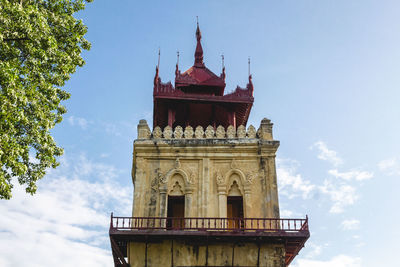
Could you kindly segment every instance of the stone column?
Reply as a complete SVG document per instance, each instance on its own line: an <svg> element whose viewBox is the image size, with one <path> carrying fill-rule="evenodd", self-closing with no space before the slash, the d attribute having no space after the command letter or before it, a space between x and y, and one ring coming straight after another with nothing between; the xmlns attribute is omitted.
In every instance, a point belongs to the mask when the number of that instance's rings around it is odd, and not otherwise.
<svg viewBox="0 0 400 267"><path fill-rule="evenodd" d="M258 131L259 138L263 140L273 140L272 129L273 124L269 119L265 118L261 121L260 127Z"/></svg>
<svg viewBox="0 0 400 267"><path fill-rule="evenodd" d="M151 135L151 132L146 120L142 119L143 120L140 120L138 125L137 128L138 135L138 139L149 139Z"/></svg>
<svg viewBox="0 0 400 267"><path fill-rule="evenodd" d="M160 209L159 207L160 213L159 217L167 217L167 191L168 191L167 187L159 187L160 197ZM161 220L160 225L162 227L166 227L166 222L165 220Z"/></svg>
<svg viewBox="0 0 400 267"><path fill-rule="evenodd" d="M266 211L267 211L266 217L269 218L273 218L273 214L272 210L273 210L271 191L271 184L273 173L272 175L273 171L271 168L271 157L269 156L265 158L265 167L266 171L265 182L265 197L264 195Z"/></svg>
<svg viewBox="0 0 400 267"><path fill-rule="evenodd" d="M191 186L187 186L185 190L185 204L184 217L187 218L194 217L193 215L195 210L193 206L193 196L194 186L190 185Z"/></svg>
<svg viewBox="0 0 400 267"><path fill-rule="evenodd" d="M202 211L201 213L201 217L209 217L207 208L208 206L208 196L210 188L210 159L208 158L203 158L203 171L202 192L201 191L202 197L202 202L200 207Z"/></svg>
<svg viewBox="0 0 400 267"><path fill-rule="evenodd" d="M269 165L268 167L270 170L270 192L271 200L272 212L272 216L275 218L280 218L278 194L277 182L276 165L275 160L275 156L271 156L268 161Z"/></svg>
<svg viewBox="0 0 400 267"><path fill-rule="evenodd" d="M218 194L218 200L219 214L219 218L227 218L227 198L226 185L224 184L220 184L217 186ZM227 227L227 221L224 221L222 220L218 222L218 227L225 228Z"/></svg>
<svg viewBox="0 0 400 267"><path fill-rule="evenodd" d="M250 215L251 205L251 185L245 185L244 188L244 217L254 217L251 213Z"/></svg>
<svg viewBox="0 0 400 267"><path fill-rule="evenodd" d="M245 186L244 184L244 208L244 218L247 218L254 217L254 215L250 213L251 209L251 186L250 184L246 184ZM251 222L249 221L247 221L246 226L246 228L250 228L251 224Z"/></svg>
<svg viewBox="0 0 400 267"><path fill-rule="evenodd" d="M134 173L133 177L134 181L134 199L133 203L132 216L135 217L139 217L144 216L144 205L145 201L144 194L145 190L138 190L138 188L145 188L146 186L146 177L147 179L146 173L143 169L145 168L144 164L139 164L139 162L142 163L145 161L137 159L136 165L133 169L135 170Z"/></svg>

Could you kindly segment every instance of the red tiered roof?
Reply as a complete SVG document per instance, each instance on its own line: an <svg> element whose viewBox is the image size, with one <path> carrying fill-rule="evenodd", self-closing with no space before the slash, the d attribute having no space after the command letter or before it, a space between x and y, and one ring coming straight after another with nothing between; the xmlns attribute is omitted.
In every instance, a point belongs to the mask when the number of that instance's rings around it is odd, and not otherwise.
<svg viewBox="0 0 400 267"><path fill-rule="evenodd" d="M154 81L154 94L153 92L154 101L153 126L159 126L163 128L168 125L174 127L179 125L183 127L190 125L193 127L200 125L205 128L209 125L216 127L219 125L226 127L230 125L237 126L242 125L246 125L251 108L254 100L253 95L253 86L249 75L249 82L246 88L237 87L233 93L224 95L225 83L225 71L224 67L219 77L206 67L203 61L203 50L201 44L201 34L198 24L196 34L197 44L195 54L195 61L193 66L181 74L177 65L175 73L175 89L170 82L162 83L158 73L158 65L156 69L156 75Z"/></svg>

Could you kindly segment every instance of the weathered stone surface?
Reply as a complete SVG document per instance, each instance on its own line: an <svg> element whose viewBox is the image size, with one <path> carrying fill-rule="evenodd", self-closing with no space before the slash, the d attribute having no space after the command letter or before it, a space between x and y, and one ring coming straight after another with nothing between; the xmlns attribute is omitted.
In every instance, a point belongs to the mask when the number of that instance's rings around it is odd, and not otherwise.
<svg viewBox="0 0 400 267"><path fill-rule="evenodd" d="M228 126L228 127L226 131L227 138L235 138L236 136L236 132L235 128L232 125Z"/></svg>
<svg viewBox="0 0 400 267"><path fill-rule="evenodd" d="M162 131L160 127L158 126L154 128L153 133L153 138L160 139L158 138L162 138Z"/></svg>
<svg viewBox="0 0 400 267"><path fill-rule="evenodd" d="M284 246L282 245L274 245L262 244L260 248L260 266L273 267L286 267L285 262L285 253Z"/></svg>
<svg viewBox="0 0 400 267"><path fill-rule="evenodd" d="M177 126L176 128L175 126L174 134L174 138L179 139L181 139L183 135L183 128L181 126Z"/></svg>
<svg viewBox="0 0 400 267"><path fill-rule="evenodd" d="M169 191L187 196L190 191L191 208L184 214L196 217L226 217L226 199L230 191L243 196L244 216L249 217L263 218L268 217L273 218L279 216L279 208L276 179L275 160L275 153L279 145L278 141L261 140L257 138L232 138L234 127L229 127L231 133L225 139L215 138L203 138L202 127L196 127L196 138L182 138L178 139L169 137L170 127L165 127L164 132L164 138L160 139L155 143L150 139L137 139L134 144L134 162L146 161L141 168L136 168L132 175L135 182L135 188L141 188L133 193L135 206L133 216L162 216L166 215L166 203L161 195L164 189L167 196ZM234 182L237 190L231 189ZM175 134L179 132L176 127ZM155 177L158 181L158 189ZM177 164L177 154L179 159Z"/></svg>
<svg viewBox="0 0 400 267"><path fill-rule="evenodd" d="M259 130L257 131L258 135L259 138L265 140L273 140L272 129L273 125L269 119L265 118L264 118L261 122Z"/></svg>
<svg viewBox="0 0 400 267"><path fill-rule="evenodd" d="M202 245L197 245L189 244L185 242L177 241L175 241L174 244L173 248L174 260L174 266L206 266L206 246Z"/></svg>
<svg viewBox="0 0 400 267"><path fill-rule="evenodd" d="M274 141L272 135L272 123L267 119L263 119L257 132L254 126L250 125L246 132L245 126L241 125L236 129L232 125L228 126L226 130L223 126L219 125L215 131L212 125L209 125L204 132L203 126L197 126L194 132L192 126L186 126L184 131L181 126L176 126L174 130L169 126L165 127L163 133L160 127L156 126L153 130L152 134L145 120L141 120L138 126L138 139L177 139L225 139L234 139L238 138L242 139L246 138L253 139L257 138L264 141Z"/></svg>
<svg viewBox="0 0 400 267"><path fill-rule="evenodd" d="M169 139L173 138L172 137L172 132L173 134L172 129L170 126L166 126L164 129L163 136L164 134L164 138Z"/></svg>
<svg viewBox="0 0 400 267"><path fill-rule="evenodd" d="M245 126L241 125L240 125L237 130L237 137L240 138L245 138L246 136L246 130Z"/></svg>
<svg viewBox="0 0 400 267"><path fill-rule="evenodd" d="M204 138L204 131L202 126L197 126L195 130L195 137L199 139L202 138Z"/></svg>
<svg viewBox="0 0 400 267"><path fill-rule="evenodd" d="M217 128L216 133L216 138L221 138L219 139L225 138L225 130L223 126L219 125Z"/></svg>
<svg viewBox="0 0 400 267"><path fill-rule="evenodd" d="M251 124L248 128L247 133L248 138L256 138L256 130L254 126L252 125Z"/></svg>
<svg viewBox="0 0 400 267"><path fill-rule="evenodd" d="M193 138L194 132L192 127L191 126L187 126L185 129L184 133L184 137L187 139L189 139Z"/></svg>
<svg viewBox="0 0 400 267"><path fill-rule="evenodd" d="M258 248L256 244L254 243L236 243L234 247L234 256L233 263L234 261L234 266L257 266L258 252Z"/></svg>
<svg viewBox="0 0 400 267"><path fill-rule="evenodd" d="M195 244L184 241L176 240L165 240L158 243L148 243L146 252L146 244L139 242L131 242L128 249L129 253L128 257L130 266L135 267L151 266L152 267L187 266L207 266L206 261L209 266L257 266L258 261L260 267L285 267L284 259L285 255L284 246L277 244L262 244L259 250L257 244L244 242L240 243L214 242L208 244L208 249L205 244Z"/></svg>
<svg viewBox="0 0 400 267"><path fill-rule="evenodd" d="M205 133L206 137L206 138L211 139L209 138L214 138L214 129L213 127L209 125L206 129Z"/></svg>
<svg viewBox="0 0 400 267"><path fill-rule="evenodd" d="M146 120L140 120L140 121L137 128L138 135L138 139L149 139L151 135L151 132Z"/></svg>
<svg viewBox="0 0 400 267"><path fill-rule="evenodd" d="M172 240L167 240L161 243L149 243L147 246L147 266L151 267L172 266L171 263L172 262L171 247ZM141 265L141 267L145 266L146 265ZM165 249L166 247L170 249Z"/></svg>
<svg viewBox="0 0 400 267"><path fill-rule="evenodd" d="M129 245L128 251L129 251L128 259L128 263L129 263L131 267L141 267L145 266L146 262L145 256L146 252L146 245L145 243L137 242L131 242Z"/></svg>
<svg viewBox="0 0 400 267"><path fill-rule="evenodd" d="M259 129L260 137L256 136L254 127L249 127L246 134L245 127L238 127L237 136L234 126L229 126L226 130L219 126L214 134L213 126L207 127L205 135L202 127L198 126L194 132L192 127L186 127L185 131L178 125L173 134L170 126L165 127L163 136L159 138L161 129L154 129L152 139L147 124L140 122L141 137L134 142L134 167L132 173L135 188L133 212L133 217L167 217L168 196L185 196L184 217L227 217L227 200L229 196L241 196L243 200L243 209L244 217L253 218L279 218L279 208L276 178L275 155L280 142L272 140L272 123L263 120ZM206 260L209 266L257 266L257 257L260 261L260 266L282 267L284 256L283 246L275 244L262 245L259 250L255 243L213 243L208 245L208 259L205 244L195 244L180 240L166 240L147 244L147 266L205 266ZM145 266L145 246L141 243L130 243L128 256L131 266Z"/></svg>

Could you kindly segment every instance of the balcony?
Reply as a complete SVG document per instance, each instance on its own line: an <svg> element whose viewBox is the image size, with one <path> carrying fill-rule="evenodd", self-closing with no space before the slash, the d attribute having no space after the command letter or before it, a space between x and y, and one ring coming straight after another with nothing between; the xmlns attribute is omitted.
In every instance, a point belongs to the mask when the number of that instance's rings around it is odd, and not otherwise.
<svg viewBox="0 0 400 267"><path fill-rule="evenodd" d="M202 242L212 240L223 240L229 242L235 242L276 243L284 244L286 253L285 263L287 267L303 246L310 235L308 225L308 218L302 219L248 218L178 218L156 217L114 217L112 213L109 232L115 266L128 266L124 257L127 257L127 245L129 241L141 242L145 242L153 240L174 239L175 238L195 240Z"/></svg>

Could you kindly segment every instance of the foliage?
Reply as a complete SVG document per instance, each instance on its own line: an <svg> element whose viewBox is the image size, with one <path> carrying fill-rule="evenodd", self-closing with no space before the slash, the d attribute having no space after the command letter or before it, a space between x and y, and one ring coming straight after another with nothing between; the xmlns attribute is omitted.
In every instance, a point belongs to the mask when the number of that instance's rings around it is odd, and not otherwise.
<svg viewBox="0 0 400 267"><path fill-rule="evenodd" d="M85 62L81 56L82 49L90 50L90 43L83 37L88 30L81 20L76 19L73 14L85 8L85 2L92 2L89 0L0 0L0 162L1 166L0 175L0 198L11 199L12 181L15 177L21 185L25 185L27 193L34 194L37 188L36 182L45 175L46 171L49 167L55 168L58 164L56 157L62 155L63 151L55 142L50 133L50 129L62 121L62 116L66 111L65 107L61 105L61 101L69 98L70 94L61 88L75 71L77 66L83 66Z"/></svg>

